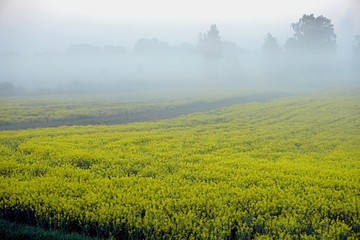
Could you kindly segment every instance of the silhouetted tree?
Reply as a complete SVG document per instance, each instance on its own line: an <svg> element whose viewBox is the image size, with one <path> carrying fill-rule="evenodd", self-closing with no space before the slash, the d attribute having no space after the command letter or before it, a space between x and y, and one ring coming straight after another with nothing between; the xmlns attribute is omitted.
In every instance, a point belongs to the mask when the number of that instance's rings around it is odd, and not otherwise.
<svg viewBox="0 0 360 240"><path fill-rule="evenodd" d="M151 38L153 39L139 39L136 43L134 47L134 51L135 53L144 54L164 54L169 53L173 50L172 48L167 42L161 41L155 38Z"/></svg>
<svg viewBox="0 0 360 240"><path fill-rule="evenodd" d="M186 43L185 42L181 44L178 48L180 54L193 54L195 50L194 51L194 46L190 45L192 44Z"/></svg>
<svg viewBox="0 0 360 240"><path fill-rule="evenodd" d="M271 82L275 82L282 78L283 77L282 72L284 71L279 71L279 69L283 68L283 62L281 61L280 54L280 47L276 38L270 33L268 33L264 39L264 43L262 47L262 54L264 58L263 57L262 66L262 71L266 79Z"/></svg>
<svg viewBox="0 0 360 240"><path fill-rule="evenodd" d="M218 30L216 24L212 24L207 32L208 33L200 33L198 37L199 41L199 48L200 52L205 58L212 59L217 59L221 57L221 44L222 44L220 35Z"/></svg>
<svg viewBox="0 0 360 240"><path fill-rule="evenodd" d="M15 90L15 88L12 83L8 82L1 82L0 85L0 96L9 96L14 94Z"/></svg>
<svg viewBox="0 0 360 240"><path fill-rule="evenodd" d="M264 41L264 45L262 47L263 54L266 56L273 56L280 53L280 47L276 38L271 35L273 34L269 33L268 33Z"/></svg>
<svg viewBox="0 0 360 240"><path fill-rule="evenodd" d="M102 52L105 54L110 55L118 55L125 54L127 53L127 49L126 48L121 46L117 46L107 45L102 48Z"/></svg>
<svg viewBox="0 0 360 240"><path fill-rule="evenodd" d="M77 45L72 45L67 51L68 54L81 55L94 55L101 54L101 48L97 46L93 46L88 44L79 44Z"/></svg>
<svg viewBox="0 0 360 240"><path fill-rule="evenodd" d="M360 56L360 35L356 35L355 38L355 40L357 43L354 47L353 49L355 54L359 54Z"/></svg>
<svg viewBox="0 0 360 240"><path fill-rule="evenodd" d="M297 50L320 51L334 51L336 48L336 36L333 25L330 19L322 16L315 17L314 14L308 15L304 14L302 18L296 23L292 23L291 26L295 33L294 33L293 37L288 39L284 47L288 50Z"/></svg>

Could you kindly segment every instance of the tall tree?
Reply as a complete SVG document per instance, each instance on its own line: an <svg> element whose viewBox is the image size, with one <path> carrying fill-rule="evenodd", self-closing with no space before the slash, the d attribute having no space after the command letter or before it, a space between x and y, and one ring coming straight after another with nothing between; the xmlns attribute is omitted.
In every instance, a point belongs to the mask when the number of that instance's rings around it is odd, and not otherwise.
<svg viewBox="0 0 360 240"><path fill-rule="evenodd" d="M201 54L205 57L211 59L216 59L220 58L221 54L221 44L222 44L220 35L218 30L216 24L212 24L207 32L208 33L200 33L198 39L199 37L199 49Z"/></svg>
<svg viewBox="0 0 360 240"><path fill-rule="evenodd" d="M172 50L171 46L166 42L161 41L155 38L149 39L144 39L142 38L137 41L134 47L134 51L135 53L144 54L163 54L170 53L171 49Z"/></svg>
<svg viewBox="0 0 360 240"><path fill-rule="evenodd" d="M356 35L355 38L355 40L357 43L354 47L353 49L355 54L360 54L360 35Z"/></svg>
<svg viewBox="0 0 360 240"><path fill-rule="evenodd" d="M314 14L306 15L304 14L302 18L296 23L292 23L291 26L294 31L293 37L288 39L284 47L289 50L293 50L326 51L332 51L336 50L336 35L334 31L334 27L331 20L321 15L322 16L315 17Z"/></svg>
<svg viewBox="0 0 360 240"><path fill-rule="evenodd" d="M272 36L271 32L270 34L269 32L265 38L264 43L264 44L262 47L262 49L264 56L273 56L280 53L280 47L276 38Z"/></svg>

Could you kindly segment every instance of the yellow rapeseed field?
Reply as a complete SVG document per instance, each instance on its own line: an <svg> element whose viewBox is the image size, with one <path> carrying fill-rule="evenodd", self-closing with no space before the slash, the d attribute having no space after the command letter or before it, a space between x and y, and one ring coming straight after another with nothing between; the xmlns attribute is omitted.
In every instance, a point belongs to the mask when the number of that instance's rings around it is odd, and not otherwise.
<svg viewBox="0 0 360 240"><path fill-rule="evenodd" d="M301 97L291 97L264 103L250 103L223 108L204 113L197 113L167 120L107 126L79 126L35 129L0 132L0 213L5 218L18 219L52 229L81 232L93 236L110 238L193 239L228 239L232 238L291 239L360 239L360 90L355 90L325 92Z"/></svg>

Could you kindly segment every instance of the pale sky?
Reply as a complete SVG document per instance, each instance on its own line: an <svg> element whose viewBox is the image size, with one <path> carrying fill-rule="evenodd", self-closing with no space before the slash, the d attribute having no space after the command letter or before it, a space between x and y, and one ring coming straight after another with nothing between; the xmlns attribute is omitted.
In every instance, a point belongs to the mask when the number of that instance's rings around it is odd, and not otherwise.
<svg viewBox="0 0 360 240"><path fill-rule="evenodd" d="M71 44L85 43L101 45L112 44L121 45L131 48L137 39L155 37L177 46L183 42L196 43L197 33L206 31L209 25L217 23L222 39L237 43L239 47L255 50L259 48L267 32L272 32L281 44L292 34L290 24L297 21L304 14L322 15L331 19L335 27L335 31L338 35L338 40L350 43L352 41L351 37L360 34L360 0L301 0L296 1L288 0L253 0L249 1L229 0L220 0L216 1L206 0L132 0L126 1L104 0L0 0L0 51L14 50L25 51L64 51Z"/></svg>

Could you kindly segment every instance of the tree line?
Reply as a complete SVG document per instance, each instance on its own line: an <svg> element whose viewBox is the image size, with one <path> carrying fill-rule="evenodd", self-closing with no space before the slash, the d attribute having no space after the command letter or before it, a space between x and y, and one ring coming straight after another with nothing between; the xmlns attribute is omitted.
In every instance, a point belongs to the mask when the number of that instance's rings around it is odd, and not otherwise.
<svg viewBox="0 0 360 240"><path fill-rule="evenodd" d="M333 23L327 17L304 14L298 21L289 25L294 32L281 47L277 39L270 32L265 36L260 54L240 48L234 43L222 39L217 24L212 24L207 31L198 34L197 44L184 43L176 47L156 38L138 40L131 51L121 46L96 46L88 44L79 44L71 46L65 53L53 54L37 57L18 59L19 53L11 52L0 54L0 59L10 67L8 71L4 71L0 75L0 96L19 95L27 94L24 86L16 86L16 82L40 79L41 92L48 92L43 83L48 83L50 78L60 86L59 91L77 91L92 88L88 83L90 77L95 84L100 78L102 87L112 81L110 91L118 87L122 88L139 89L149 82L157 81L159 85L167 83L170 78L173 84L177 81L183 84L201 83L203 78L207 85L212 81L223 86L226 82L239 84L243 86L247 84L274 84L278 85L298 83L305 85L304 79L310 83L326 83L349 80L357 84L360 67L360 34L355 37L355 43L352 47L353 56L347 55L345 60L336 56L337 50L337 37ZM11 69L13 63L22 66L27 66L22 72L22 76L15 74ZM90 91L99 91L99 86L94 86Z"/></svg>
<svg viewBox="0 0 360 240"><path fill-rule="evenodd" d="M331 20L321 15L316 17L313 13L308 15L304 14L297 22L291 24L291 27L294 32L292 36L288 38L283 47L280 46L276 37L269 32L266 36L262 48L262 54L266 56L278 54L283 50L287 52L318 53L322 54L329 53L335 53L337 48L336 37L334 26ZM236 44L226 41L221 40L220 32L216 24L212 24L207 32L199 33L197 45L195 46L185 43L178 47L171 46L166 42L155 38L149 39L142 38L137 41L134 46L133 53L138 54L156 54L183 53L196 52L200 54L205 58L216 59L221 57L224 51L238 51ZM99 54L103 53L120 54L125 54L129 51L124 47L116 46L106 46L102 48L97 46L86 44L72 45L66 52L72 54ZM360 54L360 34L355 37L355 44L353 47L353 53Z"/></svg>

